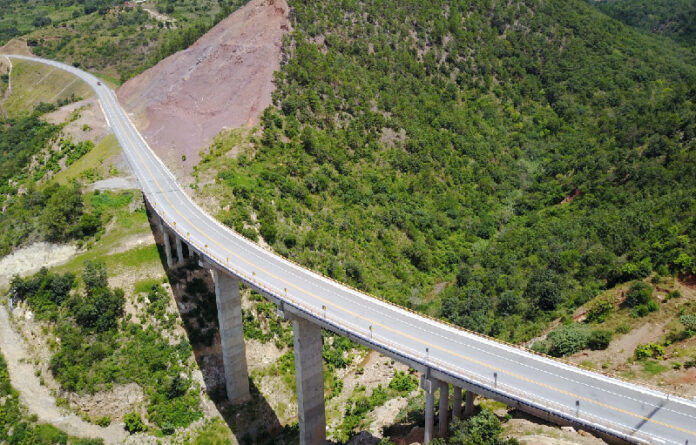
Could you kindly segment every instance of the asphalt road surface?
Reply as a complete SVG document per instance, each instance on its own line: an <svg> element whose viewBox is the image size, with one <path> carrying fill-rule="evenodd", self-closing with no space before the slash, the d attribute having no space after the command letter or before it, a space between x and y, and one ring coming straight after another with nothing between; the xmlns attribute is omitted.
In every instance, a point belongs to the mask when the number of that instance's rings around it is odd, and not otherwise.
<svg viewBox="0 0 696 445"><path fill-rule="evenodd" d="M247 240L225 227L203 211L188 197L170 172L149 147L118 102L113 91L90 74L54 61L18 56L10 56L42 62L68 71L84 80L96 91L109 124L114 132L149 202L166 223L187 242L215 263L254 286L297 308L394 353L411 363L418 363L504 394L521 402L637 442L696 445L696 402L581 369L435 321L354 290L292 263Z"/></svg>

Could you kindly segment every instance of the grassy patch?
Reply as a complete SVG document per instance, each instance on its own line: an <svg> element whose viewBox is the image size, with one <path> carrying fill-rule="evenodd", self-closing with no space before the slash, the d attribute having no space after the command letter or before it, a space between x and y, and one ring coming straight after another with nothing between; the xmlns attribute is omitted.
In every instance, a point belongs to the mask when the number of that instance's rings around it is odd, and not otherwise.
<svg viewBox="0 0 696 445"><path fill-rule="evenodd" d="M84 180L87 182L93 182L112 175L112 158L120 153L120 145L113 134L110 134L101 141L89 152L67 168L56 174L53 179L57 182L64 184L74 180Z"/></svg>
<svg viewBox="0 0 696 445"><path fill-rule="evenodd" d="M219 418L215 418L205 424L205 425L190 442L186 440L186 443L190 443L193 445L231 445L232 443L229 438L231 433L226 424Z"/></svg>
<svg viewBox="0 0 696 445"><path fill-rule="evenodd" d="M163 280L156 278L145 278L134 283L134 294L142 293L146 293L150 292L155 285L159 284Z"/></svg>
<svg viewBox="0 0 696 445"><path fill-rule="evenodd" d="M85 82L62 70L38 63L21 60L12 59L13 67L11 76L12 92L3 105L9 116L16 116L26 111L30 111L41 102L52 103L73 98L87 98L93 96L93 91Z"/></svg>
<svg viewBox="0 0 696 445"><path fill-rule="evenodd" d="M669 369L669 367L664 365L659 362L652 360L650 360L643 363L643 372L649 376L652 377Z"/></svg>

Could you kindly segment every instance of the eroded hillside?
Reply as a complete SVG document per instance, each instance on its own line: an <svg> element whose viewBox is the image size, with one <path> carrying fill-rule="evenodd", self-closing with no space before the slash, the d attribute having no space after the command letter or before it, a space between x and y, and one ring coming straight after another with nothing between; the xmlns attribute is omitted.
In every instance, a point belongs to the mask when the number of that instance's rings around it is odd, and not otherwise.
<svg viewBox="0 0 696 445"><path fill-rule="evenodd" d="M124 84L118 91L118 97L127 110L135 115L136 123L150 144L172 169L187 174L199 160L199 151L207 146L222 129L255 125L260 114L271 102L271 93L274 88L272 75L280 66L282 37L290 28L286 0L254 0L225 19L188 49L167 58L142 74Z"/></svg>

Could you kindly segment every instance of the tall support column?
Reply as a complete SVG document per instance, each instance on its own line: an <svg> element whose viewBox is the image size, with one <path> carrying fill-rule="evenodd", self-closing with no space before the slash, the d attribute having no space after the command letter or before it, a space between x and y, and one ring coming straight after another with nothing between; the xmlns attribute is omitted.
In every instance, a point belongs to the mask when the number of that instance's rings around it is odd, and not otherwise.
<svg viewBox="0 0 696 445"><path fill-rule="evenodd" d="M453 386L452 407L452 420L456 419L461 418L462 398L462 388L455 385Z"/></svg>
<svg viewBox="0 0 696 445"><path fill-rule="evenodd" d="M474 411L474 401L476 394L471 391L467 390L465 394L465 406L464 415L465 417L469 417L473 415Z"/></svg>
<svg viewBox="0 0 696 445"><path fill-rule="evenodd" d="M324 445L326 441L326 434L324 390L322 352L322 339L320 327L306 320L299 318L293 318L294 349L296 372L296 383L300 432L300 445Z"/></svg>
<svg viewBox="0 0 696 445"><path fill-rule="evenodd" d="M160 218L159 225L160 231L162 235L164 248L165 252L167 267L170 268L173 266L173 260L168 228L164 224Z"/></svg>
<svg viewBox="0 0 696 445"><path fill-rule="evenodd" d="M427 445L433 440L434 418L434 395L436 388L436 383L434 379L429 379L424 374L421 378L421 387L425 393L425 419L423 445Z"/></svg>
<svg viewBox="0 0 696 445"><path fill-rule="evenodd" d="M250 397L241 309L241 303L238 279L217 269L213 269L214 276L217 307L225 377L228 400L232 402L242 401Z"/></svg>
<svg viewBox="0 0 696 445"><path fill-rule="evenodd" d="M183 251L182 244L183 244L181 238L177 235L175 235L176 239L176 247L178 263L183 265L184 259Z"/></svg>
<svg viewBox="0 0 696 445"><path fill-rule="evenodd" d="M449 388L449 384L440 380L439 385L440 391L439 402L438 425L438 433L439 437L445 437L447 433L448 426L448 422Z"/></svg>

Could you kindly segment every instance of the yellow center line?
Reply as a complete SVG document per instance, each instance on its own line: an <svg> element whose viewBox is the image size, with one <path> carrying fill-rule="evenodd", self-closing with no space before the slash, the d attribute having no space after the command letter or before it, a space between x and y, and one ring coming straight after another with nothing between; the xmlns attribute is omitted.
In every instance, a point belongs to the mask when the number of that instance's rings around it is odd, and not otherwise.
<svg viewBox="0 0 696 445"><path fill-rule="evenodd" d="M696 436L696 431L694 431L654 419L580 395L528 378L516 373L500 368L421 339L371 319L308 291L268 271L244 258L201 230L179 211L166 194L147 164L128 133L124 131L126 137L135 149L136 154L147 170L151 178L158 187L164 198L179 216L204 237L231 255L239 259L248 265L300 292L310 296L326 304L381 328L424 345L489 369L532 384L537 385L562 394L608 409L628 415L644 421L656 424ZM121 119L116 112L118 120Z"/></svg>

